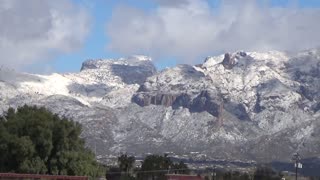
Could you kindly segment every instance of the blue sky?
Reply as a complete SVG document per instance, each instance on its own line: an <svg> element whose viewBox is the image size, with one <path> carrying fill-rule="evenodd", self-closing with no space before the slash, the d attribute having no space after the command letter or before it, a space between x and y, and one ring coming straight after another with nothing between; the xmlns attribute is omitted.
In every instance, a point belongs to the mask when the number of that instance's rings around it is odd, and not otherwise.
<svg viewBox="0 0 320 180"><path fill-rule="evenodd" d="M320 0L169 0L71 0L41 1L42 5L37 0L11 0L8 5L0 3L0 8L8 11L0 11L0 23L5 24L0 32L0 52L2 56L1 65L32 72L42 73L55 72L78 72L83 61L87 59L110 58L117 58L124 57L134 54L142 54L151 56L158 69L162 69L168 66L173 66L178 63L185 63L194 64L201 63L205 57L238 50L253 51L280 50L299 50L320 47L319 25L320 13ZM51 12L58 12L58 16L52 16ZM65 22L60 24L55 22Z"/></svg>
<svg viewBox="0 0 320 180"><path fill-rule="evenodd" d="M156 3L146 0L94 0L90 2L84 1L74 0L74 2L79 3L86 6L92 6L88 7L91 15L93 19L91 31L89 35L83 48L82 48L77 51L67 54L62 54L60 55L52 61L50 66L54 69L60 72L77 72L80 68L83 61L87 59L112 58L120 58L124 55L107 49L107 45L110 40L109 39L106 32L106 24L111 17L113 8L119 5L128 5L143 9L144 10L148 10L156 7ZM154 62L159 70L168 66L174 66L176 63L174 58L165 58L160 63ZM86 4L91 3L93 4Z"/></svg>
<svg viewBox="0 0 320 180"><path fill-rule="evenodd" d="M148 11L149 10L157 7L157 5L154 1L142 0L96 0L89 2L94 4L90 9L90 12L93 19L92 24L91 32L86 41L84 47L74 52L67 54L62 54L53 61L51 62L54 69L58 70L59 72L63 72L78 71L83 61L90 58L94 59L99 58L118 58L124 56L121 54L107 49L107 45L110 41L110 40L106 32L106 24L111 18L113 9L117 6L125 4L131 6ZM309 8L320 7L320 0L299 0L298 4L300 8ZM166 57L159 62L156 61L157 68L161 69L167 66L172 66L176 64L176 61L174 57ZM286 0L272 0L271 2L272 6L285 7L291 4L294 1ZM219 8L220 1L216 0L208 1L211 7L215 8ZM85 4L85 1L79 1L75 0L75 2Z"/></svg>

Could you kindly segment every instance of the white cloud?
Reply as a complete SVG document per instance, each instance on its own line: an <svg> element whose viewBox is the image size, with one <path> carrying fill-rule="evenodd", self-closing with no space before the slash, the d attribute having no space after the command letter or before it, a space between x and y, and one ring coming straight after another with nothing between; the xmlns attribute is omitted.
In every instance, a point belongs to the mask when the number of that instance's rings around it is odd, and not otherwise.
<svg viewBox="0 0 320 180"><path fill-rule="evenodd" d="M78 49L82 46L89 31L89 20L90 18L86 10L73 2L69 0L1 0L0 7L0 22L1 26L0 31L0 65L11 67L17 69L40 62L47 61L59 53L67 53Z"/></svg>
<svg viewBox="0 0 320 180"><path fill-rule="evenodd" d="M182 62L193 62L204 56L230 51L243 50L247 51L274 50L296 50L312 48L320 45L320 25L318 22L320 18L320 9L302 8L291 6L285 8L273 7L252 0L238 1L222 1L222 4L217 8L210 7L207 1L201 0L176 0L159 3L157 8L150 10L144 10L122 5L117 7L113 12L112 20L107 24L107 33L111 40L107 47L112 50L127 55L141 53L157 57L176 57Z"/></svg>

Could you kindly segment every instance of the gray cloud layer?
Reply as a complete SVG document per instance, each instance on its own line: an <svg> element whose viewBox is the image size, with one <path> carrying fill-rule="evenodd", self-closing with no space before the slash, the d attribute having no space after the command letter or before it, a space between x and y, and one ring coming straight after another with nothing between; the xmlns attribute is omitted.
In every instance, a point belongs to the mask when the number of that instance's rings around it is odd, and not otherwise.
<svg viewBox="0 0 320 180"><path fill-rule="evenodd" d="M82 46L89 30L89 16L86 10L76 5L70 0L0 0L0 22L1 26L0 31L0 65L8 66L17 69L32 64L48 60L58 53L66 53L77 49Z"/></svg>
<svg viewBox="0 0 320 180"><path fill-rule="evenodd" d="M312 48L320 45L320 26L319 22L320 16L320 10L315 8L313 9L304 9L291 6L286 8L272 7L257 2L252 0L238 1L225 1L217 8L210 7L206 0L185 0L163 1L159 0L159 6L155 9L146 11L127 6L120 6L115 9L111 20L107 25L107 33L110 37L111 41L108 47L112 50L125 54L130 54L141 53L151 55L156 57L171 56L179 58L182 62L191 62L201 57L227 51L234 51L242 49L247 51L274 50L296 50Z"/></svg>

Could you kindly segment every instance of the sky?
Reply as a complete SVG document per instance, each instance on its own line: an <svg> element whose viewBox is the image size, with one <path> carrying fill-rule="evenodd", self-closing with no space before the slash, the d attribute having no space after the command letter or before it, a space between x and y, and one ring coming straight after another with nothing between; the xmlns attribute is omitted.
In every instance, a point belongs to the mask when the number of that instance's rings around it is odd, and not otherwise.
<svg viewBox="0 0 320 180"><path fill-rule="evenodd" d="M150 55L158 69L183 63L193 64L200 63L208 56L241 50L248 51L257 51L280 50L294 51L320 47L320 0L314 0L53 0L0 0L0 66L22 71L39 73L66 72L78 72L82 62L88 59L103 59L124 57L136 54Z"/></svg>

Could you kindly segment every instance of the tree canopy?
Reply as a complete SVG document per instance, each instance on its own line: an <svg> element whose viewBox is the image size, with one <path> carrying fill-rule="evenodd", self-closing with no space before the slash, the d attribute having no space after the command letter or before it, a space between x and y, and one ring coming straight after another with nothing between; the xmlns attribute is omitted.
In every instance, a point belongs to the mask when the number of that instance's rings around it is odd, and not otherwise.
<svg viewBox="0 0 320 180"><path fill-rule="evenodd" d="M171 160L168 156L164 155L165 156L155 155L150 155L146 156L141 165L142 168L134 167L135 160L135 156L130 156L123 154L118 157L118 167L112 167L107 170L106 176L108 180L136 180L134 179L143 180L155 179L162 180L166 179L165 174L189 174L190 171L186 164L182 162L176 163Z"/></svg>
<svg viewBox="0 0 320 180"><path fill-rule="evenodd" d="M122 154L122 155L118 157L118 161L119 167L122 172L128 173L133 167L135 161L135 157L133 156L129 156L125 154Z"/></svg>
<svg viewBox="0 0 320 180"><path fill-rule="evenodd" d="M62 118L42 107L30 106L26 105L17 109L9 108L4 117L0 116L0 172L32 173L41 174L70 175L77 175L96 176L98 171L98 165L92 152L85 147L84 140L80 138L81 131L81 126L79 123L69 120L66 118Z"/></svg>
<svg viewBox="0 0 320 180"><path fill-rule="evenodd" d="M148 155L144 160L141 167L141 171L138 174L139 179L166 179L165 174L171 173L180 174L188 174L189 170L186 164L185 165L182 161L179 163L174 163L168 156L164 155L165 156L155 155Z"/></svg>

